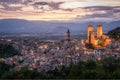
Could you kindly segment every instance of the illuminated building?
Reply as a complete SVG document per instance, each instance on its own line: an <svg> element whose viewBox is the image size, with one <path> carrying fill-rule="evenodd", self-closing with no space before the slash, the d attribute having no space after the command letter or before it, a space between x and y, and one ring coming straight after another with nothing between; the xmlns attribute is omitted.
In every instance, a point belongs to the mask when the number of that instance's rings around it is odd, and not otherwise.
<svg viewBox="0 0 120 80"><path fill-rule="evenodd" d="M92 25L88 25L88 39L89 41L90 31L93 31L93 26Z"/></svg>
<svg viewBox="0 0 120 80"><path fill-rule="evenodd" d="M66 40L69 41L70 41L70 33L69 28L66 34Z"/></svg>
<svg viewBox="0 0 120 80"><path fill-rule="evenodd" d="M102 35L102 25L98 25L97 28L97 38L100 38Z"/></svg>
<svg viewBox="0 0 120 80"><path fill-rule="evenodd" d="M79 48L84 49L85 49L85 45L86 41L85 43L86 40L81 40L81 47Z"/></svg>
<svg viewBox="0 0 120 80"><path fill-rule="evenodd" d="M109 37L106 35L102 35L101 38L103 39L107 39Z"/></svg>
<svg viewBox="0 0 120 80"><path fill-rule="evenodd" d="M94 44L95 43L95 39L94 32L93 31L89 31L89 42L90 44Z"/></svg>
<svg viewBox="0 0 120 80"><path fill-rule="evenodd" d="M102 46L106 46L112 41L110 39L106 39L102 42Z"/></svg>
<svg viewBox="0 0 120 80"><path fill-rule="evenodd" d="M38 48L43 49L45 49L49 47L47 45L43 45Z"/></svg>

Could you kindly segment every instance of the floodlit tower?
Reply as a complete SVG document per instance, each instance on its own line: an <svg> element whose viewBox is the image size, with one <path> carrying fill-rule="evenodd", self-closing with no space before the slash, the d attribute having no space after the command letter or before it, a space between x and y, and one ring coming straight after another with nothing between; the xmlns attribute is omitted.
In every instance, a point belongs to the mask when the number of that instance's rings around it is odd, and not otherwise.
<svg viewBox="0 0 120 80"><path fill-rule="evenodd" d="M102 25L98 25L97 28L97 38L100 38L102 35Z"/></svg>
<svg viewBox="0 0 120 80"><path fill-rule="evenodd" d="M95 38L94 31L90 31L89 34L89 43L91 44L95 44Z"/></svg>
<svg viewBox="0 0 120 80"><path fill-rule="evenodd" d="M68 31L66 33L66 40L69 41L70 41L70 32L68 28Z"/></svg>
<svg viewBox="0 0 120 80"><path fill-rule="evenodd" d="M93 31L93 26L92 25L88 25L88 39L89 41L90 31Z"/></svg>

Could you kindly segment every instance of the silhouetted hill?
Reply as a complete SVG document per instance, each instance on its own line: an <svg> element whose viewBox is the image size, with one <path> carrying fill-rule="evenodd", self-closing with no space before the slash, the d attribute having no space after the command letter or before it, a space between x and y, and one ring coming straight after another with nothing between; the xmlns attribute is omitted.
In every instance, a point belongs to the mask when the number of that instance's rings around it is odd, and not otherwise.
<svg viewBox="0 0 120 80"><path fill-rule="evenodd" d="M103 25L103 29L104 31L108 31L113 29L120 25L120 20L111 22L110 23L102 22L92 22L80 23L68 22L64 22L48 21L31 21L19 19L1 19L0 22L0 32L15 33L19 33L23 32L30 33L46 33L44 32L48 33L51 32L53 33L66 31L67 28L68 30L68 28L74 32L77 31L87 31L87 26L90 24L96 27L96 25L102 24ZM61 27L62 27L62 29L58 28Z"/></svg>
<svg viewBox="0 0 120 80"><path fill-rule="evenodd" d="M108 35L112 38L117 39L115 40L120 40L120 27L118 27L108 32Z"/></svg>

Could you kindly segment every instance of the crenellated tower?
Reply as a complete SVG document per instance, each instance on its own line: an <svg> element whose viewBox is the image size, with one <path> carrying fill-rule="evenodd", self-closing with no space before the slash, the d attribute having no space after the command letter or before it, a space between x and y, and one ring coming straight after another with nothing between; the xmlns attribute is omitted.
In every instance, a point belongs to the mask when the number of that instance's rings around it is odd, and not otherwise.
<svg viewBox="0 0 120 80"><path fill-rule="evenodd" d="M102 25L98 25L97 28L97 38L100 38L102 35Z"/></svg>
<svg viewBox="0 0 120 80"><path fill-rule="evenodd" d="M91 44L95 44L95 38L94 31L90 31L89 34L89 43Z"/></svg>
<svg viewBox="0 0 120 80"><path fill-rule="evenodd" d="M90 41L90 32L93 32L93 26L92 25L88 25L88 41Z"/></svg>

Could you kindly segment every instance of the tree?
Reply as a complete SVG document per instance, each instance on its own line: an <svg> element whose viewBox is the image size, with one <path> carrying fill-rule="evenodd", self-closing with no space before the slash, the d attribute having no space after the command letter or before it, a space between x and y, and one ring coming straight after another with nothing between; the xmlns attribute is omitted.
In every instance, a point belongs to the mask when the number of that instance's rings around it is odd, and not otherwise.
<svg viewBox="0 0 120 80"><path fill-rule="evenodd" d="M91 69L86 69L83 71L82 78L85 79L104 79L105 78L105 74L104 70L99 69L95 69L89 70Z"/></svg>
<svg viewBox="0 0 120 80"><path fill-rule="evenodd" d="M28 69L28 67L23 67L23 69L22 67L20 71L8 71L3 74L1 78L4 79L45 79L46 78L43 74L33 70L33 71Z"/></svg>
<svg viewBox="0 0 120 80"><path fill-rule="evenodd" d="M9 71L12 66L8 64L3 63L5 62L0 62L0 77L4 72Z"/></svg>
<svg viewBox="0 0 120 80"><path fill-rule="evenodd" d="M114 71L112 75L112 78L115 79L120 79L120 69L115 71Z"/></svg>
<svg viewBox="0 0 120 80"><path fill-rule="evenodd" d="M79 79L81 77L82 71L85 67L85 63L82 61L79 62L71 67L70 72L67 78Z"/></svg>
<svg viewBox="0 0 120 80"><path fill-rule="evenodd" d="M111 57L107 58L104 58L106 59L102 60L101 64L102 62L102 65L103 69L108 72L114 72L117 68L118 64L116 59ZM119 62L119 64L120 64L120 63Z"/></svg>
<svg viewBox="0 0 120 80"><path fill-rule="evenodd" d="M85 64L86 69L95 69L97 66L96 62L92 60L88 60Z"/></svg>

